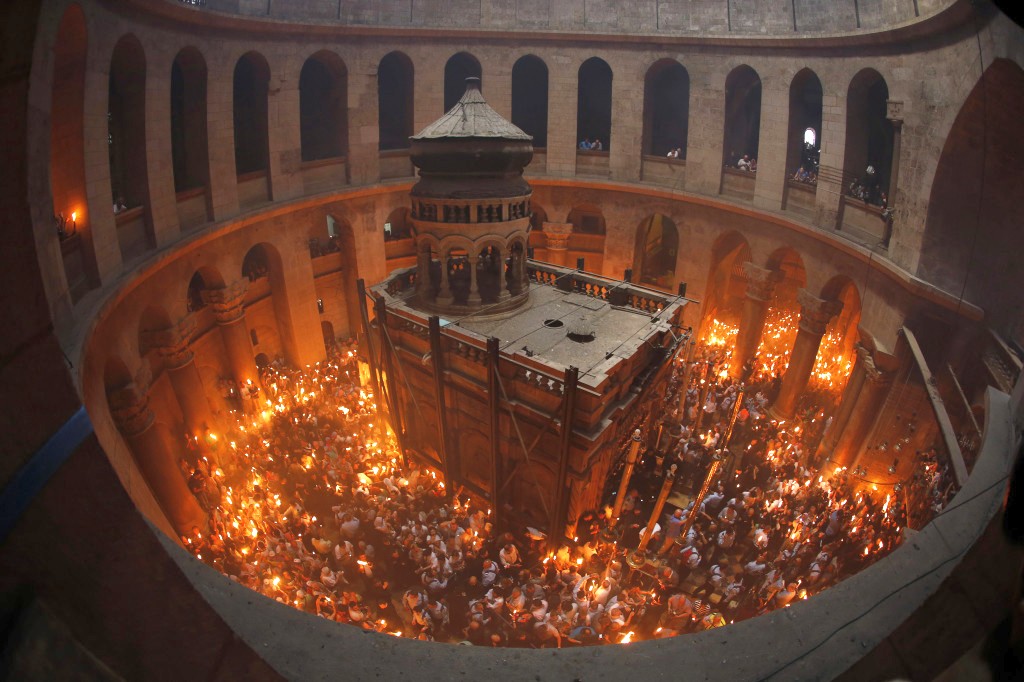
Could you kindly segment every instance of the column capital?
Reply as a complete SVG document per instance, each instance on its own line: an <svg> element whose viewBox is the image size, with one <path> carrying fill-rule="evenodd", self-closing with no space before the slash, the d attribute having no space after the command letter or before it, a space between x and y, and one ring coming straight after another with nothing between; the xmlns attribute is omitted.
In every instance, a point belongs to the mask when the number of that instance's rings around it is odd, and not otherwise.
<svg viewBox="0 0 1024 682"><path fill-rule="evenodd" d="M891 383L895 373L878 366L874 359L872 350L858 343L855 347L859 362L863 365L866 380L873 384L880 385Z"/></svg>
<svg viewBox="0 0 1024 682"><path fill-rule="evenodd" d="M169 368L174 369L181 367L194 359L190 345L196 326L194 318L190 316L183 319L178 325L169 327L164 329L144 331L140 333L140 351L144 353L151 349L157 352Z"/></svg>
<svg viewBox="0 0 1024 682"><path fill-rule="evenodd" d="M768 302L772 299L776 284L783 279L783 275L780 271L764 268L750 262L744 262L743 267L747 280L746 296L752 300Z"/></svg>
<svg viewBox="0 0 1024 682"><path fill-rule="evenodd" d="M903 123L903 109L904 103L901 101L891 99L886 101L886 118L892 122L895 127L900 127Z"/></svg>
<svg viewBox="0 0 1024 682"><path fill-rule="evenodd" d="M570 223L565 223L543 222L543 230L547 240L547 249L563 250L567 249L568 241L573 231L573 225Z"/></svg>
<svg viewBox="0 0 1024 682"><path fill-rule="evenodd" d="M820 299L808 290L803 288L798 291L797 299L801 307L799 326L800 330L820 336L824 334L826 328L830 321L841 312L844 304L840 301Z"/></svg>
<svg viewBox="0 0 1024 682"><path fill-rule="evenodd" d="M130 437L140 434L150 427L156 418L148 406L148 394L142 392L136 384L131 383L108 394L108 405L117 429L124 435Z"/></svg>
<svg viewBox="0 0 1024 682"><path fill-rule="evenodd" d="M207 289L202 291L203 301L212 307L215 318L219 324L229 324L238 320L244 316L244 299L248 286L248 280L240 279L226 287L217 289Z"/></svg>

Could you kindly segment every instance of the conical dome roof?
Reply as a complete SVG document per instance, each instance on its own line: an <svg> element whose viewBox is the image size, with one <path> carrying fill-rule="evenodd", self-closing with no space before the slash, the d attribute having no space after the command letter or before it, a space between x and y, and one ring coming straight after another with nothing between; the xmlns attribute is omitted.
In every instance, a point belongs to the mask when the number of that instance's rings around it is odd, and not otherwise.
<svg viewBox="0 0 1024 682"><path fill-rule="evenodd" d="M455 138L493 138L511 140L532 141L532 137L504 118L486 103L480 89L480 79L475 77L466 78L466 90L463 96L449 111L410 139L417 140L433 140Z"/></svg>

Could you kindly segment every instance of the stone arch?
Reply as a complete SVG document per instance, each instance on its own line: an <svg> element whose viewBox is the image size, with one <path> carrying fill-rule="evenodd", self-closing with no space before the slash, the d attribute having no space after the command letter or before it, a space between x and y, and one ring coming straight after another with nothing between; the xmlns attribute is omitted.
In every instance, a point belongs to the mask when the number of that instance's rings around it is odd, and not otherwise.
<svg viewBox="0 0 1024 682"><path fill-rule="evenodd" d="M862 313L862 300L858 286L851 278L845 275L837 275L829 279L821 289L819 297L825 300L840 301L844 307L829 326L842 336L844 355L852 360L852 353L855 345L860 339L859 327Z"/></svg>
<svg viewBox="0 0 1024 682"><path fill-rule="evenodd" d="M99 274L87 210L84 134L85 70L88 48L88 30L84 13L80 5L73 3L68 5L60 21L54 42L53 73L50 116L50 154L49 175L53 215L57 218L64 272L71 300L76 303L86 292L99 285Z"/></svg>
<svg viewBox="0 0 1024 682"><path fill-rule="evenodd" d="M782 274L782 278L775 286L774 305L792 309L796 307L797 291L807 286L807 272L802 258L796 250L787 246L778 248L770 254L765 264L766 269L777 271Z"/></svg>
<svg viewBox="0 0 1024 682"><path fill-rule="evenodd" d="M189 312L196 312L206 307L206 302L203 298L203 291L214 289L223 289L226 285L225 281L219 270L213 266L206 265L197 269L189 280L186 293L186 307Z"/></svg>
<svg viewBox="0 0 1024 682"><path fill-rule="evenodd" d="M806 171L817 173L823 116L823 90L821 82L816 73L809 68L803 68L791 80L789 95L789 120L786 165L787 176L791 177L803 166ZM805 132L809 127L815 131L815 142L811 145L804 143Z"/></svg>
<svg viewBox="0 0 1024 682"><path fill-rule="evenodd" d="M685 160L688 135L690 84L689 74L683 65L673 58L663 58L651 65L645 74L644 103L643 154L663 157L673 150L680 149L677 158Z"/></svg>
<svg viewBox="0 0 1024 682"><path fill-rule="evenodd" d="M466 85L466 78L471 77L481 78L480 87L483 91L482 68L478 59L469 52L458 52L446 61L444 72L444 112L449 111L465 93Z"/></svg>
<svg viewBox="0 0 1024 682"><path fill-rule="evenodd" d="M236 63L233 76L233 102L235 165L237 175L267 171L269 154L268 105L270 69L266 58L257 51L249 51L241 56Z"/></svg>
<svg viewBox="0 0 1024 682"><path fill-rule="evenodd" d="M577 110L577 139L582 140L587 139L591 141L600 140L605 151L610 149L612 114L612 85L613 73L609 64L599 57L592 57L583 62L578 71Z"/></svg>
<svg viewBox="0 0 1024 682"><path fill-rule="evenodd" d="M342 59L333 51L321 50L308 57L302 67L299 78L300 132L301 159L305 162L346 156L348 151L348 119L347 68Z"/></svg>
<svg viewBox="0 0 1024 682"><path fill-rule="evenodd" d="M673 289L676 279L676 265L679 247L679 232L673 220L664 214L656 213L642 220L637 227L636 234L633 267L635 280L640 284L666 290Z"/></svg>
<svg viewBox="0 0 1024 682"><path fill-rule="evenodd" d="M536 201L531 201L531 208L530 227L532 231L542 232L544 223L548 220L548 215L547 210Z"/></svg>
<svg viewBox="0 0 1024 682"><path fill-rule="evenodd" d="M728 74L725 84L723 163L730 167L735 167L737 161L745 155L753 159L757 157L759 146L759 130L761 114L762 83L758 73L750 66L744 64L736 67Z"/></svg>
<svg viewBox="0 0 1024 682"><path fill-rule="evenodd" d="M572 207L566 221L572 224L574 233L602 235L606 235L606 223L604 215L600 208L596 205L590 204L582 204Z"/></svg>
<svg viewBox="0 0 1024 682"><path fill-rule="evenodd" d="M844 189L856 178L866 189L868 203L881 203L881 193L889 194L889 183L893 152L894 132L891 124L887 119L887 101L889 97L888 85L880 73L873 68L865 68L858 72L850 82L847 96L846 135L844 162ZM868 166L874 169L874 177L869 178L866 173Z"/></svg>
<svg viewBox="0 0 1024 682"><path fill-rule="evenodd" d="M385 222L384 229L384 237L385 241L411 238L413 235L413 226L411 218L411 212L409 208L405 206L401 206L390 212Z"/></svg>
<svg viewBox="0 0 1024 682"><path fill-rule="evenodd" d="M108 131L111 195L115 214L123 214L126 219L133 213L132 209L141 208L141 221L118 220L118 240L123 260L127 261L139 256L154 247L156 243L151 214L146 147L146 88L147 66L144 48L135 35L127 34L118 39L112 54L108 83Z"/></svg>
<svg viewBox="0 0 1024 682"><path fill-rule="evenodd" d="M175 191L179 192L206 186L209 181L209 162L207 128L207 64L202 54L196 47L188 46L178 52L172 64L170 103L172 157Z"/></svg>
<svg viewBox="0 0 1024 682"><path fill-rule="evenodd" d="M547 141L549 90L549 72L546 63L535 55L530 54L519 58L513 66L511 77L512 99L511 122L533 137L533 145L535 149L545 149Z"/></svg>
<svg viewBox="0 0 1024 682"><path fill-rule="evenodd" d="M735 231L729 231L716 238L711 251L711 263L705 288L702 316L702 335L706 330L705 322L716 318L725 321L738 322L739 306L745 294L746 282L742 267L743 263L750 262L752 258L750 245L743 235Z"/></svg>
<svg viewBox="0 0 1024 682"><path fill-rule="evenodd" d="M1008 59L996 59L983 73L965 100L953 123L940 155L931 190L917 273L927 281L985 307L987 323L1008 338L1024 336L1024 293L1020 286L1019 256L1021 249L1020 214L1021 184L1019 166L1024 153L1024 137L1018 119L1024 108L1024 69Z"/></svg>
<svg viewBox="0 0 1024 682"><path fill-rule="evenodd" d="M377 72L379 145L379 150L406 149L410 146L409 138L414 132L413 128L415 77L414 65L409 57L401 51L393 51L384 56L379 63Z"/></svg>

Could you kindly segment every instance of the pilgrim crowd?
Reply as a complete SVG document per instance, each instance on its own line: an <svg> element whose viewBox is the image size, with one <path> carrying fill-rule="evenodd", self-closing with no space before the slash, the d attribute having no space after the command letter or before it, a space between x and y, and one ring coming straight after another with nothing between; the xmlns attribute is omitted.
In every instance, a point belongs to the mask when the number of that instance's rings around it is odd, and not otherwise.
<svg viewBox="0 0 1024 682"><path fill-rule="evenodd" d="M611 519L613 494L605 508L587 511L576 522L574 540L550 549L538 531L494 526L495 511L446 486L438 474L402 452L378 413L374 396L361 384L354 346L336 348L327 361L299 372L278 361L264 369L260 387L228 434L195 450L186 471L190 488L210 516L210 529L196 529L182 541L201 560L263 595L320 617L398 636L490 646L557 647L627 642L709 629L789 605L827 588L896 548L905 534L905 500L891 488L874 491L845 470L823 469L816 453L835 398L826 392L808 393L795 420L776 422L767 415L779 382L770 372L750 373L745 387L727 378L728 350L702 343L690 362L674 361L662 404L677 406L663 414L657 451L649 447L636 469L618 519ZM675 464L675 487L641 566L632 569L626 559L639 543L666 470ZM932 453L913 482L940 509L949 490L949 473ZM724 458L697 509L692 504L716 455ZM611 492L618 487L620 471L606 483Z"/></svg>

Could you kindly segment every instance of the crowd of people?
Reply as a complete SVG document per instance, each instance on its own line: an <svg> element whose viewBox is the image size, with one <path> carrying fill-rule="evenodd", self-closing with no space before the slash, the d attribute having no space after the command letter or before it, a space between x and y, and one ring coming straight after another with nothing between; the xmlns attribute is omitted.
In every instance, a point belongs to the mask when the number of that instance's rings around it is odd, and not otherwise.
<svg viewBox="0 0 1024 682"><path fill-rule="evenodd" d="M662 437L637 467L617 520L611 518L613 501L576 519L574 539L550 547L534 529L494 528L492 510L458 490L450 490L435 470L406 459L378 413L373 396L361 384L354 346L342 346L325 362L299 371L278 361L264 370L259 391L227 434L192 450L189 486L210 516L210 529L196 528L181 540L198 558L263 595L320 617L398 636L490 646L557 647L627 642L709 629L788 605L828 587L895 548L902 540L906 514L898 495L868 490L846 469L820 470L814 451L828 423L828 405L812 396L792 421L774 422L766 412L774 397L770 378L754 376L746 387L728 379L729 348L707 342L698 348L690 368L676 360L663 395ZM641 565L626 560L640 542L665 469L677 471L673 494ZM697 508L693 501L715 456L726 457ZM928 486L943 488L938 462L929 462ZM618 472L607 487L616 488Z"/></svg>
<svg viewBox="0 0 1024 682"><path fill-rule="evenodd" d="M817 185L817 174L813 168L809 171L804 166L800 166L791 178L794 181L806 184L813 185Z"/></svg>
<svg viewBox="0 0 1024 682"><path fill-rule="evenodd" d="M589 138L585 138L580 141L578 146L579 150L588 151L604 151L604 146L600 139L596 137L592 142Z"/></svg>

